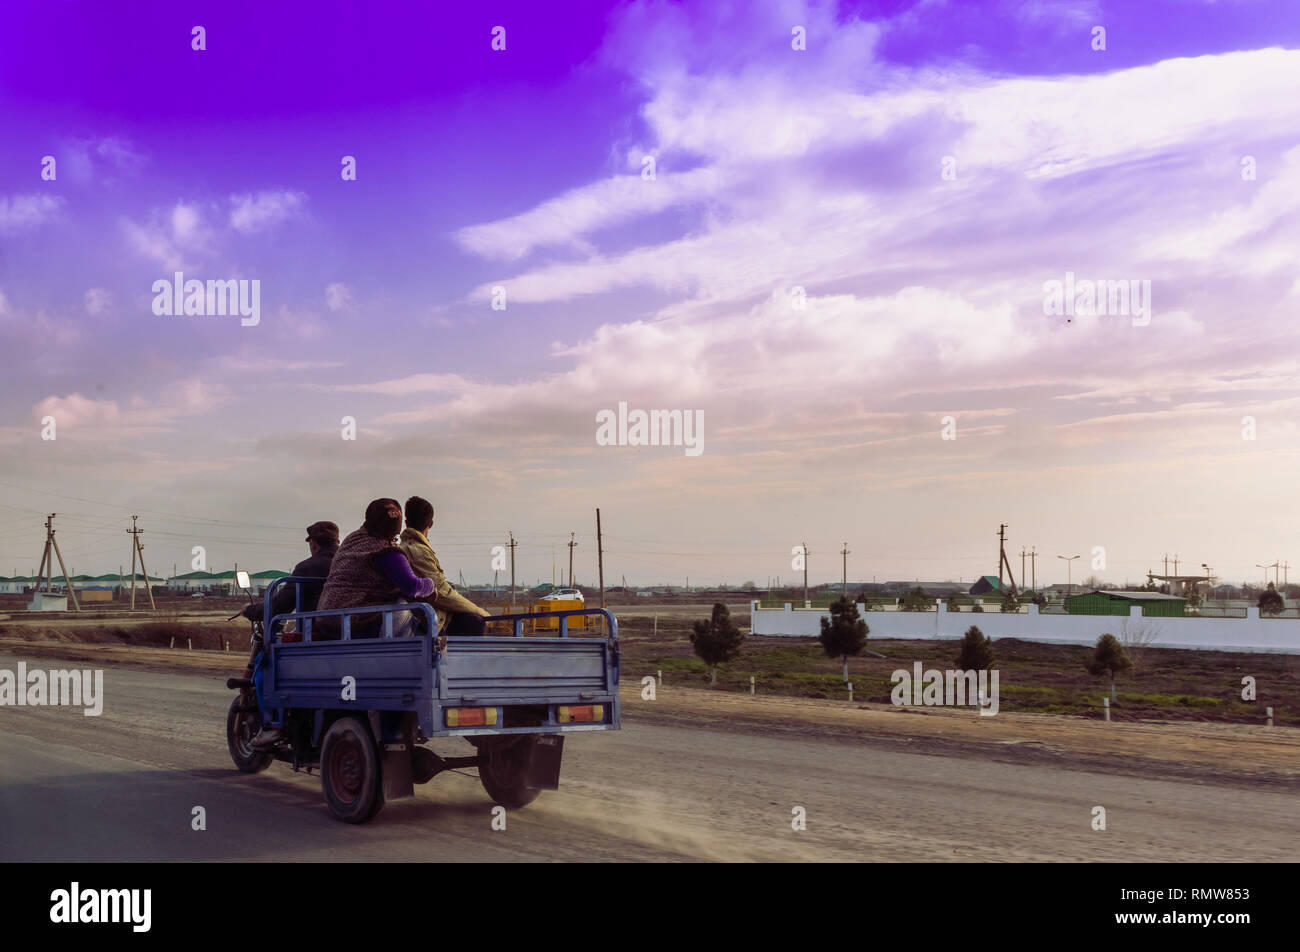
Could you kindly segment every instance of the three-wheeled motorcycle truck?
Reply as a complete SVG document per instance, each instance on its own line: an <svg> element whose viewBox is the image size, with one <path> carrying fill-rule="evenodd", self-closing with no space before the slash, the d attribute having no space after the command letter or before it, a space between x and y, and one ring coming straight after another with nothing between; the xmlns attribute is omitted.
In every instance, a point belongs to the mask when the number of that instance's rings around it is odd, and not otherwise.
<svg viewBox="0 0 1300 952"><path fill-rule="evenodd" d="M287 577L276 580L265 593L261 619L254 619L249 663L243 677L228 679L227 686L238 691L227 716L227 739L233 762L242 772L258 773L278 759L295 769L319 770L325 800L337 819L357 824L375 817L386 801L414 797L414 788L447 769L475 767L490 798L510 810L527 805L544 789L557 789L565 733L616 730L621 726L618 693L619 644L616 618L605 609L577 609L491 616L489 625L509 625L512 635L440 636L431 606L418 602L328 611L300 612L305 586L323 584L319 578ZM423 612L430 634L393 638L393 613L401 611ZM431 738L463 736L476 749L472 756L443 757L424 746ZM570 618L601 615L607 625L602 637L570 636ZM284 585L295 586L294 612L273 615L274 594ZM352 635L355 615L381 616L381 632L375 636ZM558 619L558 637L524 636L525 622ZM271 748L254 748L250 743L264 726L281 730L281 739ZM336 641L312 637L326 616L338 619ZM267 715L265 726L252 679L259 676ZM285 623L292 621L297 631L284 636Z"/></svg>

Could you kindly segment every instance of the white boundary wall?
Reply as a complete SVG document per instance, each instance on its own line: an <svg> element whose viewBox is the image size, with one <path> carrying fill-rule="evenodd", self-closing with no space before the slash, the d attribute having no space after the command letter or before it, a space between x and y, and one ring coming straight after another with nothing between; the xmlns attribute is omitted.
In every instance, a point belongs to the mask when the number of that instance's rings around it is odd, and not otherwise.
<svg viewBox="0 0 1300 952"><path fill-rule="evenodd" d="M1101 634L1110 633L1122 640L1122 625L1143 622L1159 632L1150 643L1152 647L1295 654L1300 654L1300 619L1261 618L1257 607L1247 608L1247 618L1155 617L1143 618L1140 605L1130 608L1130 621L1122 616L1040 614L1037 606L1030 605L1025 613L1002 613L996 610L979 613L949 611L944 602L937 602L937 612L867 611L861 602L857 606L860 616L867 622L871 638L929 640L960 639L972 624L991 639L1014 638L1030 642L1093 646ZM751 601L751 629L754 635L816 637L820 631L820 618L829 617L828 609L794 608L790 602L780 609L760 608L758 601Z"/></svg>

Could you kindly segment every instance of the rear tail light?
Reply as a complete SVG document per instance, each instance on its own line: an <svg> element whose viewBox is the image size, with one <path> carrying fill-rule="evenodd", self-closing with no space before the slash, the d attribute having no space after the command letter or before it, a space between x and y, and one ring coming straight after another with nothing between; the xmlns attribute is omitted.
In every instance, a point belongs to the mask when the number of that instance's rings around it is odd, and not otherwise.
<svg viewBox="0 0 1300 952"><path fill-rule="evenodd" d="M557 712L557 719L559 723L603 722L604 716L603 705L587 705L583 706L559 706Z"/></svg>
<svg viewBox="0 0 1300 952"><path fill-rule="evenodd" d="M445 711L445 719L447 727L494 726L498 724L498 707L476 707L474 708L450 708Z"/></svg>

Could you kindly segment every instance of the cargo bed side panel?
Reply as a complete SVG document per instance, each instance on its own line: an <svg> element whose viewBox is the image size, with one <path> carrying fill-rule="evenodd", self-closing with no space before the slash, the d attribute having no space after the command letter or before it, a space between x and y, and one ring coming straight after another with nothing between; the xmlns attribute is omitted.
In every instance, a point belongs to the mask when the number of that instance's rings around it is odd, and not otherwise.
<svg viewBox="0 0 1300 952"><path fill-rule="evenodd" d="M273 660L268 670L264 687L269 706L277 708L343 709L415 712L427 731L432 725L432 694L433 690L432 647L428 638L370 638L347 641L278 644L273 647ZM355 700L343 700L344 677L355 678Z"/></svg>
<svg viewBox="0 0 1300 952"><path fill-rule="evenodd" d="M509 703L575 702L585 699L608 698L612 693L612 672L607 657L607 644L604 640L573 638L546 638L481 637L450 641L441 658L437 696L440 700Z"/></svg>

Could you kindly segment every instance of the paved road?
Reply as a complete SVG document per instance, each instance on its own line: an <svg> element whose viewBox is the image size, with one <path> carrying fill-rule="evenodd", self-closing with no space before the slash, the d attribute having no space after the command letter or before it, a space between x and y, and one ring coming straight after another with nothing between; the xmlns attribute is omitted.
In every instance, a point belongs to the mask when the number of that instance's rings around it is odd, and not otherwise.
<svg viewBox="0 0 1300 952"><path fill-rule="evenodd" d="M774 860L1293 860L1300 840L1300 818L1290 793L899 752L848 739L812 740L630 721L619 732L568 737L562 788L509 815L507 831L491 830L491 805L474 775L445 774L418 790L416 799L389 804L374 823L354 828L334 821L323 804L318 780L279 764L254 777L235 772L224 746L224 715L231 696L217 677L107 668L105 711L96 719L67 708L0 708L0 860L400 860ZM1108 830L1090 830L1092 806L1108 808ZM191 810L198 804L206 809L207 830L191 830ZM807 830L790 829L794 806L806 808ZM437 745L445 753L468 753L468 745L454 740ZM14 668L17 658L0 654L0 667ZM29 663L54 668L58 662L28 658Z"/></svg>

